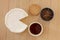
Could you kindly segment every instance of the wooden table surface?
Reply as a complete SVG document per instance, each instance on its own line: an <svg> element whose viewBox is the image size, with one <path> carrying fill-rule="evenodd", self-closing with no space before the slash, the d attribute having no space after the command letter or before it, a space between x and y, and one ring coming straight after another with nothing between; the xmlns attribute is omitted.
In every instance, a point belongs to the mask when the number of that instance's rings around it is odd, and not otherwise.
<svg viewBox="0 0 60 40"><path fill-rule="evenodd" d="M60 14L60 0L0 0L0 40L60 40L60 16L59 18ZM31 36L28 32L28 30L27 28L24 32L20 33L13 33L9 31L6 27L4 23L5 16L7 12L11 9L13 8L21 8L25 10L29 15L28 17L23 20L22 21L28 25L31 23L32 22L36 22L34 21L40 22L43 26L44 30L41 36L35 37ZM29 7L31 4L37 4L41 6L41 9L47 7L51 8L54 12L54 17L51 21L47 22L42 20L39 16L38 14L38 16L34 16L30 15L28 11ZM30 21L27 21L28 20ZM28 27L29 27L30 26L28 26Z"/></svg>

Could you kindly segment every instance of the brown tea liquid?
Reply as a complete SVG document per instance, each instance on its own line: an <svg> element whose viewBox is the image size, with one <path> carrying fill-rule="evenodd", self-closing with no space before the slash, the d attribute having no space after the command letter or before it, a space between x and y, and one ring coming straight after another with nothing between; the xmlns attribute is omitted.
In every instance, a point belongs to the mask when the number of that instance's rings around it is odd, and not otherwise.
<svg viewBox="0 0 60 40"><path fill-rule="evenodd" d="M45 8L41 10L41 14L40 15L43 20L48 21L49 21L53 18L54 14L53 10L49 8Z"/></svg>
<svg viewBox="0 0 60 40"><path fill-rule="evenodd" d="M31 33L36 35L40 33L42 29L40 24L37 23L33 23L30 27L30 31Z"/></svg>

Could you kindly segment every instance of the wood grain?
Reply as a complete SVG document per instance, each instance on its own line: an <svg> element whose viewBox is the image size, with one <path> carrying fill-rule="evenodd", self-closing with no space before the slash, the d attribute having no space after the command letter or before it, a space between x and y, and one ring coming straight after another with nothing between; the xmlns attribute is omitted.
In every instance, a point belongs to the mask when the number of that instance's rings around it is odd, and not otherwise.
<svg viewBox="0 0 60 40"><path fill-rule="evenodd" d="M60 0L56 1L58 0L0 0L0 40L60 40L60 16L59 18L60 14L60 6L59 3L60 5ZM18 33L18 34L10 32L6 27L4 23L5 15L10 9L12 9L13 8L21 8L25 10L27 12L29 16L26 18L22 20L20 21L22 21L28 25L29 28L29 24L32 22L36 22L35 21L39 22L43 25L44 29L44 31L42 35L37 37L35 37L31 36L28 32L28 28L22 33ZM51 8L54 12L54 17L51 21L47 22L42 20L38 14L38 16L34 16L30 15L29 11L27 10L29 10L29 6L33 4L37 4L41 6L41 10L42 9L46 7L47 7ZM28 20L29 20L29 21L28 22Z"/></svg>

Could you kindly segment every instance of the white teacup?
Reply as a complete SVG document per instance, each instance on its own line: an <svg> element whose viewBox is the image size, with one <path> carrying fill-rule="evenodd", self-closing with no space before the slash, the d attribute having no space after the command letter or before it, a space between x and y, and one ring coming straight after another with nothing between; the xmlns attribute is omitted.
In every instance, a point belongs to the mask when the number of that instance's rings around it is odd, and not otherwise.
<svg viewBox="0 0 60 40"><path fill-rule="evenodd" d="M29 34L33 36L40 36L43 32L43 27L41 23L37 22L33 22L29 25L28 30ZM30 29L31 25L33 25L35 23L39 24L41 29L39 33L37 34L33 34Z"/></svg>

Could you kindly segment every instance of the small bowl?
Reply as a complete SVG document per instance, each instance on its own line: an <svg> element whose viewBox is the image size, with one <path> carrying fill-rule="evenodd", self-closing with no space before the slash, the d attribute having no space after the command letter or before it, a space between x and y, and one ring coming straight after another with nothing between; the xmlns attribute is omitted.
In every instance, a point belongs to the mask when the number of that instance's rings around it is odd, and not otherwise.
<svg viewBox="0 0 60 40"><path fill-rule="evenodd" d="M33 22L29 25L28 30L29 34L33 36L40 36L43 32L43 27L41 23L37 22ZM37 34L36 35L30 32L30 26L35 23L40 24L41 28L41 32Z"/></svg>

